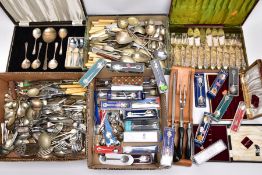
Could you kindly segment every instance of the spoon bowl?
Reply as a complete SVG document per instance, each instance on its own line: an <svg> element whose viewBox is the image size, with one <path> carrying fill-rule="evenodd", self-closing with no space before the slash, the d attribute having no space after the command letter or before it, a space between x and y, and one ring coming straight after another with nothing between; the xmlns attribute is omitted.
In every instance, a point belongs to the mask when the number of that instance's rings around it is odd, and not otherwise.
<svg viewBox="0 0 262 175"><path fill-rule="evenodd" d="M148 35L151 36L155 34L156 30L156 26L151 24L147 26L145 30Z"/></svg>
<svg viewBox="0 0 262 175"><path fill-rule="evenodd" d="M163 60L167 59L167 52L165 50L161 49L157 50L156 49L153 53L153 54L156 59Z"/></svg>
<svg viewBox="0 0 262 175"><path fill-rule="evenodd" d="M27 92L27 96L32 97L33 97L37 96L40 92L41 91L37 88L31 88L33 89L29 89Z"/></svg>
<svg viewBox="0 0 262 175"><path fill-rule="evenodd" d="M43 104L42 103L40 99L33 99L31 102L31 107L34 109L41 109Z"/></svg>
<svg viewBox="0 0 262 175"><path fill-rule="evenodd" d="M120 61L128 63L135 63L136 61L132 58L129 56L125 55L121 57Z"/></svg>
<svg viewBox="0 0 262 175"><path fill-rule="evenodd" d="M50 69L56 69L58 65L58 63L56 59L53 59L49 61L48 66Z"/></svg>
<svg viewBox="0 0 262 175"><path fill-rule="evenodd" d="M145 29L141 26L136 26L134 29L134 33L136 33L143 34L143 36L146 32Z"/></svg>
<svg viewBox="0 0 262 175"><path fill-rule="evenodd" d="M140 50L139 52L137 52L133 54L132 54L131 58L135 60L136 62L143 63L147 63L150 59L150 57L144 53L143 54Z"/></svg>
<svg viewBox="0 0 262 175"><path fill-rule="evenodd" d="M46 149L50 148L52 139L46 132L42 132L44 133L41 133L38 139L39 146L44 149Z"/></svg>
<svg viewBox="0 0 262 175"><path fill-rule="evenodd" d="M126 20L128 21L129 25L134 26L140 25L138 24L140 23L139 20L135 17L130 17Z"/></svg>
<svg viewBox="0 0 262 175"><path fill-rule="evenodd" d="M116 36L116 40L118 44L127 44L133 41L132 37L131 37L127 31L121 31L117 33Z"/></svg>
<svg viewBox="0 0 262 175"><path fill-rule="evenodd" d="M123 18L119 18L117 22L118 27L122 29L128 28L127 27L128 25L128 21L127 20Z"/></svg>
<svg viewBox="0 0 262 175"><path fill-rule="evenodd" d="M48 43L48 44L52 42L56 39L57 35L56 30L54 28L50 27L51 28L46 28L43 33L43 37L42 35L44 42Z"/></svg>

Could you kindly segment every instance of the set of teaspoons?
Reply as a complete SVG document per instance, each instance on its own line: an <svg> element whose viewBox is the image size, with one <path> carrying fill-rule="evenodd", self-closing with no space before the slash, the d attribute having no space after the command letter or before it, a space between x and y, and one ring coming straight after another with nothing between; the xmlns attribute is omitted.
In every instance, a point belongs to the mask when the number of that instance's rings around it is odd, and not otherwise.
<svg viewBox="0 0 262 175"><path fill-rule="evenodd" d="M43 33L42 34L41 29L37 28L34 29L32 33L33 36L35 40L34 47L32 53L32 55L35 55L37 53L37 56L35 60L31 62L28 58L27 56L28 48L28 42L25 42L25 57L21 64L21 68L24 69L28 69L31 67L32 69L36 69L40 68L41 64L41 62L39 58L39 55L43 44L40 42L38 43L39 47L37 52L36 46L37 46L37 40L42 36L43 41L47 44L46 48L44 61L42 69L45 70L47 70L47 68L52 69L56 69L58 65L58 63L56 59L56 54L58 46L59 45L57 41L55 44L55 47L54 54L53 58L48 62L48 47L50 43L54 42L57 37L57 33L55 29L51 27L44 29ZM63 41L67 36L68 32L67 29L63 28L61 28L58 33L59 37L61 38L61 42L60 46L59 55L62 55L63 53Z"/></svg>
<svg viewBox="0 0 262 175"><path fill-rule="evenodd" d="M171 61L173 65L196 68L201 69L219 69L223 68L226 69L229 67L237 67L240 69L245 69L246 65L243 48L242 42L241 38L242 38L241 34L235 33L227 33L221 28L210 28L204 29L194 28L188 28L187 33L171 33L172 56Z"/></svg>

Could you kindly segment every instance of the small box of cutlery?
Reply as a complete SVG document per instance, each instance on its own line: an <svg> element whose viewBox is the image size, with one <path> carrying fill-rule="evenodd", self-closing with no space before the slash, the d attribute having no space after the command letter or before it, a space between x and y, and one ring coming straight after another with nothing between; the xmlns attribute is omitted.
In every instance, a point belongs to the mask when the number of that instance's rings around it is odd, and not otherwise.
<svg viewBox="0 0 262 175"><path fill-rule="evenodd" d="M150 60L160 60L161 67L166 67L167 61L169 58L168 50L169 46L168 17L165 15L137 15L131 16L125 15L121 16L115 15L116 16L110 15L106 16L90 16L88 19L86 32L87 32L89 43L88 62L84 65L88 68L92 66L99 58L103 58L109 62L114 61L126 63L141 63L145 64L145 67L150 67ZM137 68L135 69L138 71L141 69Z"/></svg>
<svg viewBox="0 0 262 175"><path fill-rule="evenodd" d="M229 67L236 67L239 69L245 69L248 65L248 61L245 49L245 43L242 30L242 26L254 8L258 1L256 0L236 1L226 0L222 2L201 0L199 1L188 1L179 0L175 1L172 1L170 13L169 17L170 21L171 47L171 56L169 64L171 66L176 66L191 67L202 70L219 70L222 68L226 69Z"/></svg>
<svg viewBox="0 0 262 175"><path fill-rule="evenodd" d="M195 71L193 68L177 67L173 66L171 69L169 84L168 101L168 124L174 126L176 132L174 140L174 153L173 160L174 164L178 165L187 166L192 166L193 139L193 131L192 127L193 123L192 113L193 105L193 92L194 88L193 86Z"/></svg>
<svg viewBox="0 0 262 175"><path fill-rule="evenodd" d="M166 121L166 98L165 94L160 94L152 70L146 69L144 73L125 73L113 72L108 69L104 68L99 73L88 86L88 92L90 92L88 107L88 126L87 135L88 143L87 147L88 167L94 169L160 169L160 165L163 127L164 128ZM120 81L116 81L118 76Z"/></svg>
<svg viewBox="0 0 262 175"><path fill-rule="evenodd" d="M81 87L78 81L83 73L31 73L1 73L0 76L0 120L1 126L0 161L64 161L86 159L86 120L87 90Z"/></svg>
<svg viewBox="0 0 262 175"><path fill-rule="evenodd" d="M86 14L82 0L70 1L64 1L62 4L60 0L48 1L34 1L26 0L22 2L1 1L0 4L3 9L15 25L12 40L6 71L9 72L81 72L84 67L84 64L86 60L86 53L85 28Z"/></svg>
<svg viewBox="0 0 262 175"><path fill-rule="evenodd" d="M261 163L262 161L261 151L262 139L261 133L262 129L262 125L242 124L237 132L233 132L230 130L230 126L226 125L220 125L216 124L211 126L207 134L206 140L202 147L195 146L194 150L196 158L198 158L198 154L202 153L201 154L202 160L200 164L205 161L214 162L248 162ZM218 141L222 142L225 146L223 151L220 151L217 155L213 155L213 152L207 151L212 145ZM211 149L215 152L220 148L216 147L215 149ZM197 126L194 126L194 131L197 131ZM211 160L205 158L212 156Z"/></svg>

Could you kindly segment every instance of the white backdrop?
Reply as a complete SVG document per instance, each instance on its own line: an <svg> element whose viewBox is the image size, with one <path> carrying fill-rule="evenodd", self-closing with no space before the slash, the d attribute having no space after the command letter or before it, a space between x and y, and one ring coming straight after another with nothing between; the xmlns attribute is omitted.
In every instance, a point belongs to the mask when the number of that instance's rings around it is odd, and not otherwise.
<svg viewBox="0 0 262 175"><path fill-rule="evenodd" d="M166 175L183 175L181 174L191 175L202 174L200 175L221 174L225 175L228 174L247 175L245 174L261 175L261 164L255 163L206 163L200 166L193 165L191 168L174 166L170 169L166 170L148 171L119 171L97 170L91 170L87 168L86 160L81 161L65 162L0 162L0 174L24 174L31 175L52 174L75 175L85 175L89 174L100 175L104 174L111 175L120 173L123 175L130 175L128 174L137 175L150 173L152 175L158 175L163 172ZM123 9L120 5L126 4L127 0L88 0L85 2L89 5L87 9L88 13L97 14L99 10L105 13L116 13L119 11L128 14L134 13L133 8L135 8L137 13L148 13L153 10L158 13L162 13L168 12L169 8L168 3L169 5L170 0L163 0L159 1L155 0L132 0L132 5L128 6ZM260 1L243 27L249 61L251 64L255 59L262 58L262 44L261 46L262 36L261 32L262 30L262 2ZM6 68L6 65L9 53L10 46L13 30L13 24L0 8L0 72L4 72ZM141 2L140 6L134 5L139 3ZM147 9L151 9L148 12ZM121 1L121 4L118 3Z"/></svg>

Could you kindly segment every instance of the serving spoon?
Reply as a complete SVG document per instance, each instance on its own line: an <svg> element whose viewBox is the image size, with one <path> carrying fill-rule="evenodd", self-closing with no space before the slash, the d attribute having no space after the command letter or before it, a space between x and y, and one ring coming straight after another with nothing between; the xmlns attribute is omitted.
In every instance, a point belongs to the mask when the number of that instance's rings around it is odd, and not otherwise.
<svg viewBox="0 0 262 175"><path fill-rule="evenodd" d="M55 29L53 28L46 28L43 33L43 37L42 35L44 41L47 43L45 57L44 61L43 70L47 70L47 63L48 57L47 52L48 54L48 49L49 43L52 43L56 38L57 34Z"/></svg>

